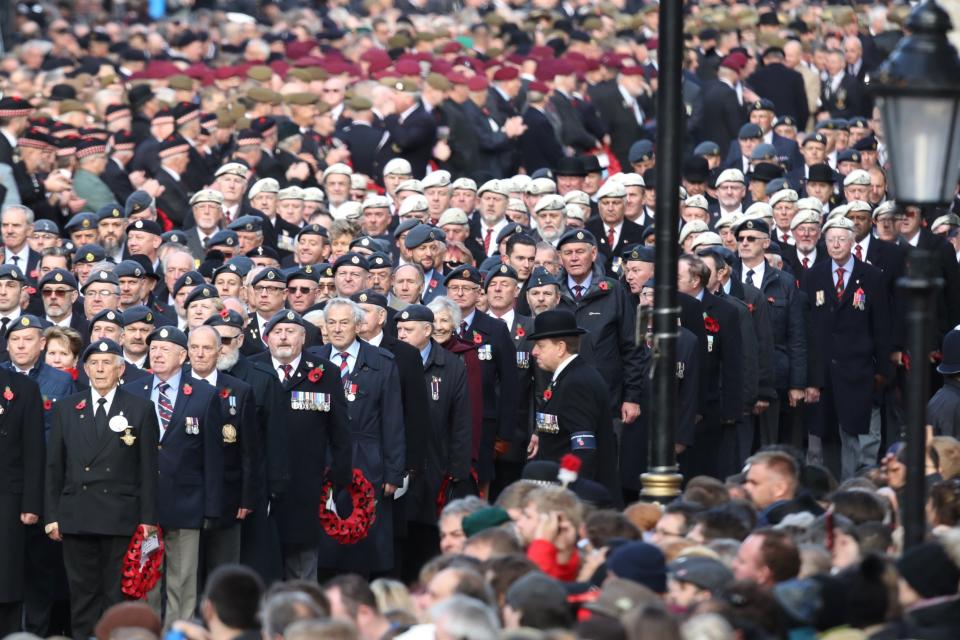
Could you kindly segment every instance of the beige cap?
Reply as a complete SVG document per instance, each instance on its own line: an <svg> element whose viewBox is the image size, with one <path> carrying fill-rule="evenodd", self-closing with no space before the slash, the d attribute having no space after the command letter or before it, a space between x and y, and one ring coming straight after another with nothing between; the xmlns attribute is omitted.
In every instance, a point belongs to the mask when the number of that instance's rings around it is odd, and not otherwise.
<svg viewBox="0 0 960 640"><path fill-rule="evenodd" d="M620 182L616 180L611 180L607 179L600 187L595 194L598 201L604 198L626 198L626 187Z"/></svg>
<svg viewBox="0 0 960 640"><path fill-rule="evenodd" d="M364 210L371 208L389 208L390 204L390 199L386 196L375 194L370 194L361 202L361 209Z"/></svg>
<svg viewBox="0 0 960 640"><path fill-rule="evenodd" d="M213 202L219 205L223 205L223 194L219 191L212 189L202 189L194 194L189 200L189 204L192 205L203 202Z"/></svg>
<svg viewBox="0 0 960 640"><path fill-rule="evenodd" d="M419 194L415 194L404 199L399 208L398 215L400 217L416 212L424 212L428 210L428 203L425 197Z"/></svg>
<svg viewBox="0 0 960 640"><path fill-rule="evenodd" d="M428 173L421 182L422 188L424 189L436 187L449 187L451 182L451 176L449 172L445 170L439 170Z"/></svg>
<svg viewBox="0 0 960 640"><path fill-rule="evenodd" d="M304 196L303 189L297 186L291 186L286 188L279 190L277 196L278 201L281 200L303 200Z"/></svg>
<svg viewBox="0 0 960 640"><path fill-rule="evenodd" d="M279 184L277 180L273 178L263 178L256 181L251 187L248 193L248 197L252 198L261 193L271 193L276 194L279 190Z"/></svg>
<svg viewBox="0 0 960 640"><path fill-rule="evenodd" d="M383 175L412 175L412 167L408 160L401 158L394 158L386 163L383 171Z"/></svg>
<svg viewBox="0 0 960 640"><path fill-rule="evenodd" d="M709 228L706 222L699 220L694 220L684 224L680 232L678 241L681 245L689 235L693 233L701 233L709 231Z"/></svg>
<svg viewBox="0 0 960 640"><path fill-rule="evenodd" d="M857 169L852 171L844 178L843 185L848 186L853 185L868 186L871 184L870 175L868 172L862 169Z"/></svg>
<svg viewBox="0 0 960 640"><path fill-rule="evenodd" d="M469 221L466 213L460 208L453 207L446 210L442 213L436 225L441 228L446 225L468 225Z"/></svg>
<svg viewBox="0 0 960 640"><path fill-rule="evenodd" d="M798 193L792 189L781 189L773 194L770 198L769 203L771 207L772 207L781 202L797 203L799 199Z"/></svg>
<svg viewBox="0 0 960 640"><path fill-rule="evenodd" d="M336 174L350 176L354 175L351 167L343 163L335 163L326 168L322 175L323 180L331 174Z"/></svg>
<svg viewBox="0 0 960 640"><path fill-rule="evenodd" d="M412 191L419 194L423 194L424 189L421 181L416 179L410 179L404 181L399 184L396 190L397 192L406 191Z"/></svg>
<svg viewBox="0 0 960 640"><path fill-rule="evenodd" d="M688 207L701 209L708 212L709 206L706 197L700 194L686 198L684 202L684 207Z"/></svg>
<svg viewBox="0 0 960 640"><path fill-rule="evenodd" d="M795 230L800 224L811 223L819 226L821 222L821 217L819 213L812 209L802 209L797 212L791 221L790 226L790 230Z"/></svg>
<svg viewBox="0 0 960 640"><path fill-rule="evenodd" d="M534 207L534 213L538 214L543 211L548 210L563 210L568 203L565 201L564 197L554 194L549 194L539 198Z"/></svg>

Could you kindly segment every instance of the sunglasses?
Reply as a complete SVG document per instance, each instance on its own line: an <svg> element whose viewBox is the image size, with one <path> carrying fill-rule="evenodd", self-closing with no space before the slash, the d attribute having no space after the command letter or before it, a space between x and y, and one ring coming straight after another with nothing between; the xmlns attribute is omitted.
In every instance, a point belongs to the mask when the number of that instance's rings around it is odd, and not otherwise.
<svg viewBox="0 0 960 640"><path fill-rule="evenodd" d="M240 338L242 334L239 334L235 336L221 336L221 344L227 346L231 345L234 341Z"/></svg>
<svg viewBox="0 0 960 640"><path fill-rule="evenodd" d="M742 243L744 242L751 243L761 240L761 238L754 236L742 236L738 238L738 242Z"/></svg>
<svg viewBox="0 0 960 640"><path fill-rule="evenodd" d="M305 286L296 287L294 286L288 286L287 289L287 293L293 295L299 293L302 295L307 295L311 293L317 289Z"/></svg>

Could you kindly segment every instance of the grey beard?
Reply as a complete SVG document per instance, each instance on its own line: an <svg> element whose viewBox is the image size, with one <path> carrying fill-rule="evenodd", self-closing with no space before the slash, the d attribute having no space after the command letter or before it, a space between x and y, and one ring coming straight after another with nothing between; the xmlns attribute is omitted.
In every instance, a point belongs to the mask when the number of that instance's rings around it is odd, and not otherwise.
<svg viewBox="0 0 960 640"><path fill-rule="evenodd" d="M216 366L217 370L222 371L226 371L231 369L235 366L239 359L239 350L234 350L227 354L219 357Z"/></svg>

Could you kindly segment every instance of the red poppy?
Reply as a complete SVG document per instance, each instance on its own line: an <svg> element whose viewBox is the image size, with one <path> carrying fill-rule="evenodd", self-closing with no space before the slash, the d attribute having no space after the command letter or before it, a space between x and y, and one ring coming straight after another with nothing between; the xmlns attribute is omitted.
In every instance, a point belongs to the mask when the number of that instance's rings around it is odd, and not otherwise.
<svg viewBox="0 0 960 640"><path fill-rule="evenodd" d="M225 308L219 312L220 317L226 320L229 316L229 310Z"/></svg>
<svg viewBox="0 0 960 640"><path fill-rule="evenodd" d="M543 397L545 401L549 401L552 397L552 390L548 389L544 391L543 396Z"/></svg>
<svg viewBox="0 0 960 640"><path fill-rule="evenodd" d="M188 396L192 394L192 386L188 384L184 384L183 387L183 391L184 395Z"/></svg>
<svg viewBox="0 0 960 640"><path fill-rule="evenodd" d="M704 318L704 322L705 330L710 333L718 333L720 329L720 326L717 320L709 316L705 315Z"/></svg>
<svg viewBox="0 0 960 640"><path fill-rule="evenodd" d="M82 400L76 404L75 407L78 410L82 410L86 407L86 403L85 400Z"/></svg>
<svg viewBox="0 0 960 640"><path fill-rule="evenodd" d="M608 283L606 281L602 281L598 284L598 288L602 291L606 291L609 287Z"/></svg>
<svg viewBox="0 0 960 640"><path fill-rule="evenodd" d="M312 369L308 373L308 379L310 382L317 383L322 379L323 375L323 367L317 367Z"/></svg>
<svg viewBox="0 0 960 640"><path fill-rule="evenodd" d="M8 402L13 400L14 398L14 394L9 386L7 386L4 391L3 394L3 398Z"/></svg>
<svg viewBox="0 0 960 640"><path fill-rule="evenodd" d="M29 277L35 280L38 276L38 269L34 269L29 272Z"/></svg>
<svg viewBox="0 0 960 640"><path fill-rule="evenodd" d="M52 400L45 398L43 402L43 406L44 410L48 411L52 409L53 404Z"/></svg>
<svg viewBox="0 0 960 640"><path fill-rule="evenodd" d="M475 332L473 336L473 340L474 344L481 344L483 340L481 334Z"/></svg>
<svg viewBox="0 0 960 640"><path fill-rule="evenodd" d="M752 303L748 303L748 310L751 314L754 312L755 308L753 304Z"/></svg>
<svg viewBox="0 0 960 640"><path fill-rule="evenodd" d="M525 332L522 326L518 326L516 333L516 338L521 338L525 337Z"/></svg>
<svg viewBox="0 0 960 640"><path fill-rule="evenodd" d="M438 283L436 279L432 279L429 284L430 288L436 288Z"/></svg>
<svg viewBox="0 0 960 640"><path fill-rule="evenodd" d="M220 390L219 394L220 398L224 399L228 398L231 392L230 388L225 388Z"/></svg>
<svg viewBox="0 0 960 640"><path fill-rule="evenodd" d="M31 297L35 295L37 291L35 287L29 286L25 288L27 292Z"/></svg>
<svg viewBox="0 0 960 640"><path fill-rule="evenodd" d="M64 370L70 375L73 381L77 381L78 379L78 369L74 368L68 368Z"/></svg>

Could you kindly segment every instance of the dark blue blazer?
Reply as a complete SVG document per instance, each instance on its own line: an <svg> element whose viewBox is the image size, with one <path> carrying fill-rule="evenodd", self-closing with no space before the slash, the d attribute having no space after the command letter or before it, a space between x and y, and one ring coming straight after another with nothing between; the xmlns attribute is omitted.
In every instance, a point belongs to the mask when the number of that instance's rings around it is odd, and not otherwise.
<svg viewBox="0 0 960 640"><path fill-rule="evenodd" d="M47 408L47 399L53 403L76 392L76 387L70 374L47 365L42 360L25 375L38 384L44 403L44 410L43 415L44 419L45 435L49 438L53 405L52 404ZM0 364L2 368L15 372L13 362L7 361Z"/></svg>
<svg viewBox="0 0 960 640"><path fill-rule="evenodd" d="M159 504L160 526L165 529L201 529L205 519L218 519L221 515L223 484L223 462L222 431L224 423L215 389L207 383L193 379L187 368L183 368L172 417L168 427L159 440ZM122 385L124 389L142 398L150 400L152 388L158 382L155 375ZM187 433L187 419L199 421L199 433Z"/></svg>

